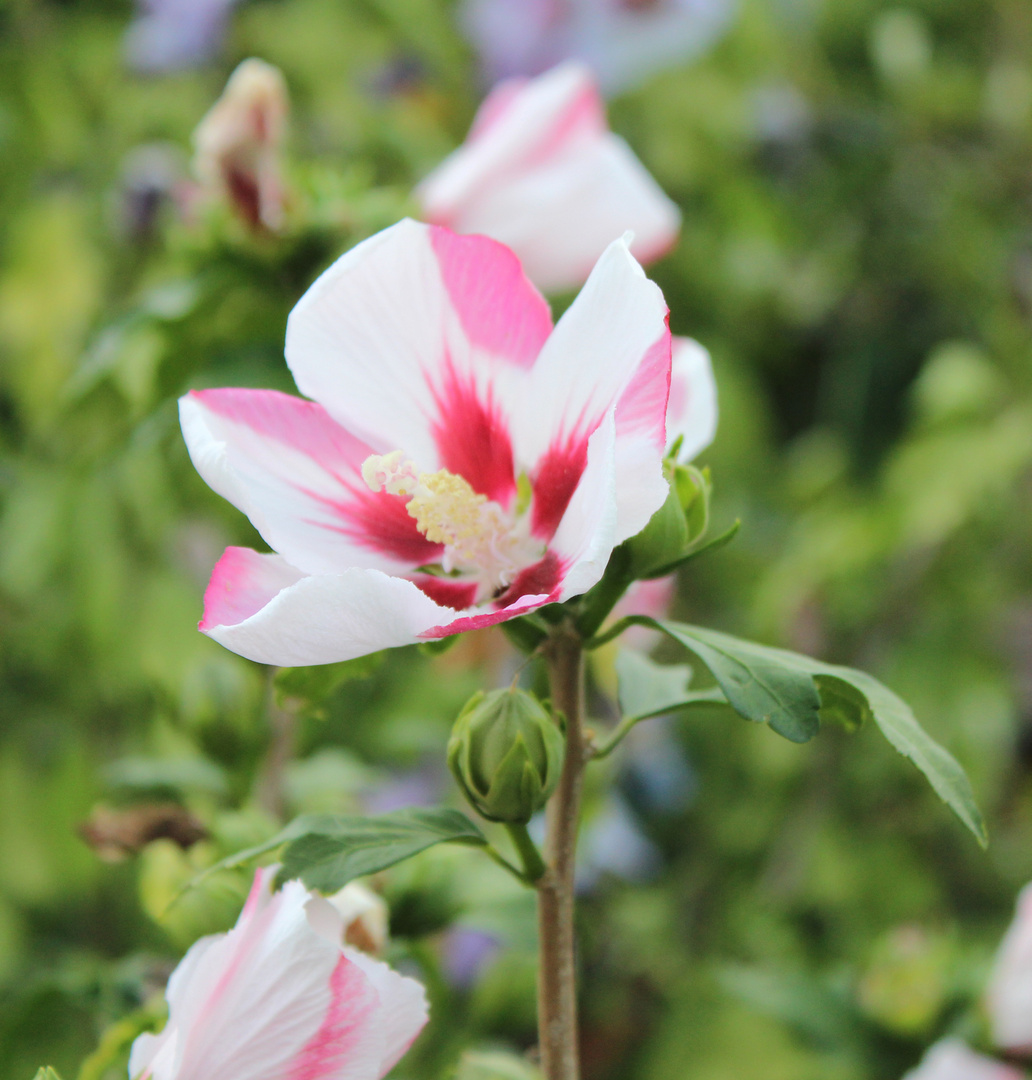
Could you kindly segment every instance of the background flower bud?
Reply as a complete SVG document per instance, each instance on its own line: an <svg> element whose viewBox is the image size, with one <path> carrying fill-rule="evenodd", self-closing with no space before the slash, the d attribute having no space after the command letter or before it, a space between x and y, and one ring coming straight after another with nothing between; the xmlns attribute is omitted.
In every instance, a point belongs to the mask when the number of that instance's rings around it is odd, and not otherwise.
<svg viewBox="0 0 1032 1080"><path fill-rule="evenodd" d="M480 693L470 699L454 726L448 747L449 767L467 798L480 814L489 820L525 824L545 803L557 784L563 763L564 741L558 725L541 703L526 691L511 687L486 694Z"/></svg>

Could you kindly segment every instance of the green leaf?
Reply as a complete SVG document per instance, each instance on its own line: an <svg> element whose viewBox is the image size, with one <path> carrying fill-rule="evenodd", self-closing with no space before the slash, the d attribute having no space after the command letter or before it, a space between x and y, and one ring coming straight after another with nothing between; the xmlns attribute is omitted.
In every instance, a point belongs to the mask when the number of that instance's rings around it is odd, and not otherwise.
<svg viewBox="0 0 1032 1080"><path fill-rule="evenodd" d="M659 665L635 650L627 649L618 654L615 663L618 679L618 697L623 717L645 718L672 711L685 703L692 672L690 665Z"/></svg>
<svg viewBox="0 0 1032 1080"><path fill-rule="evenodd" d="M869 719L874 721L893 747L920 768L937 793L985 847L987 840L986 828L966 774L954 758L925 732L906 703L871 675L850 668L828 664L802 655L741 640L719 632L678 623L635 616L633 622L659 628L696 654L712 672L734 709L748 719L766 722L790 739L796 734L808 738L817 732L821 720L834 720L854 731ZM810 691L804 693L804 683L809 683Z"/></svg>
<svg viewBox="0 0 1032 1080"><path fill-rule="evenodd" d="M775 731L794 742L804 742L818 734L821 703L817 688L808 672L796 666L788 665L772 654L776 652L717 632L677 623L656 621L655 625L697 655L712 673L731 706L746 719L767 724Z"/></svg>
<svg viewBox="0 0 1032 1080"><path fill-rule="evenodd" d="M354 878L381 871L439 843L448 842L487 847L487 840L477 826L461 812L451 809L432 808L428 809L408 809L374 817L342 816L334 818L316 830L309 830L290 842L284 853L278 880L284 881L299 877L308 887L329 893L337 891Z"/></svg>
<svg viewBox="0 0 1032 1080"><path fill-rule="evenodd" d="M460 1060L454 1080L541 1080L541 1073L524 1058L504 1052L479 1052L467 1051Z"/></svg>
<svg viewBox="0 0 1032 1080"><path fill-rule="evenodd" d="M651 580L667 576L702 554L714 552L727 545L736 536L740 529L741 523L737 518L727 530L710 540L689 550L683 555L672 561L649 572L644 579Z"/></svg>
<svg viewBox="0 0 1032 1080"><path fill-rule="evenodd" d="M41 1067L38 1071L35 1077L35 1080L60 1080L60 1076L53 1068L48 1066L49 1067Z"/></svg>

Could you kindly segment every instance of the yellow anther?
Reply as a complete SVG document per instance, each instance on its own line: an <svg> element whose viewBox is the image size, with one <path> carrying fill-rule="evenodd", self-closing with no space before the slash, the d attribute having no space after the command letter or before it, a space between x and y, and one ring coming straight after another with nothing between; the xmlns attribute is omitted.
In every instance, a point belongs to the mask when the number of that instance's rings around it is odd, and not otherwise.
<svg viewBox="0 0 1032 1080"><path fill-rule="evenodd" d="M409 501L407 508L409 515L414 518L419 529L429 541L455 547L462 553L470 541L481 539L489 522L484 520L483 509L488 501L484 495L476 493L469 483L462 477L444 470L438 472L419 474L419 485L422 490Z"/></svg>

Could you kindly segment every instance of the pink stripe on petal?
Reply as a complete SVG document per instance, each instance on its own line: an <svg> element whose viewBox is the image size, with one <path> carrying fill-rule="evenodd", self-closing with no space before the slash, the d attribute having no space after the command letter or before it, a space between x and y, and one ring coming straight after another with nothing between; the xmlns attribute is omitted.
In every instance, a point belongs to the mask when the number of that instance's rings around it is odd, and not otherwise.
<svg viewBox="0 0 1032 1080"><path fill-rule="evenodd" d="M303 452L329 471L342 466L358 467L374 451L332 419L320 405L289 394L268 390L226 388L190 392L188 396L216 415L251 428L261 434Z"/></svg>
<svg viewBox="0 0 1032 1080"><path fill-rule="evenodd" d="M401 497L382 492L352 489L355 498L330 504L339 512L342 523L338 526L329 526L355 542L371 550L381 552L414 567L439 561L443 552L443 546L431 542L419 531L415 521L407 512L406 503Z"/></svg>
<svg viewBox="0 0 1032 1080"><path fill-rule="evenodd" d="M510 606L499 610L459 618L448 624L443 624L430 628L419 635L422 640L434 640L460 633L492 626L516 617L558 600L561 591L557 589L547 595L525 596Z"/></svg>
<svg viewBox="0 0 1032 1080"><path fill-rule="evenodd" d="M544 132L542 138L520 164L524 168L536 166L563 152L573 140L586 136L602 136L608 131L605 108L595 83L589 79L557 116L551 127Z"/></svg>
<svg viewBox="0 0 1032 1080"><path fill-rule="evenodd" d="M437 604L463 612L474 604L478 590L476 584L427 575L411 579L421 591Z"/></svg>
<svg viewBox="0 0 1032 1080"><path fill-rule="evenodd" d="M329 986L332 998L324 1019L319 1029L292 1064L287 1080L332 1080L357 1052L368 1052L363 1044L368 1040L368 1025L375 1017L379 1004L379 999L365 974L342 954L331 975Z"/></svg>
<svg viewBox="0 0 1032 1080"><path fill-rule="evenodd" d="M432 246L439 264L444 284L463 329L471 343L520 367L531 367L553 328L549 305L524 274L518 258L502 244L482 236L461 236L441 226L431 226L430 231Z"/></svg>
<svg viewBox="0 0 1032 1080"><path fill-rule="evenodd" d="M461 384L450 364L446 366L445 384L435 396L440 417L432 429L444 468L465 478L476 491L504 505L508 504L516 489L511 441L507 430L488 391L486 404L481 402L472 384Z"/></svg>
<svg viewBox="0 0 1032 1080"><path fill-rule="evenodd" d="M574 436L562 443L554 442L540 461L532 478L533 491L531 528L534 535L550 541L559 524L586 466L588 440L586 436Z"/></svg>
<svg viewBox="0 0 1032 1080"><path fill-rule="evenodd" d="M619 399L616 410L616 425L618 437L629 434L641 434L651 438L660 451L664 450L666 435L666 419L671 380L671 336L667 328L662 336L648 349L630 382Z"/></svg>
<svg viewBox="0 0 1032 1080"><path fill-rule="evenodd" d="M466 139L467 144L482 137L502 119L527 85L528 80L524 78L511 78L500 83L493 88L478 109Z"/></svg>
<svg viewBox="0 0 1032 1080"><path fill-rule="evenodd" d="M198 626L202 632L219 625L231 626L239 624L263 609L282 589L294 584L304 575L276 556L262 555L249 548L228 547L214 568L204 596L204 615Z"/></svg>
<svg viewBox="0 0 1032 1080"><path fill-rule="evenodd" d="M521 570L510 586L496 601L496 605L500 607L509 606L525 596L551 594L555 592L563 574L563 568L558 557L552 552L547 552L539 562Z"/></svg>

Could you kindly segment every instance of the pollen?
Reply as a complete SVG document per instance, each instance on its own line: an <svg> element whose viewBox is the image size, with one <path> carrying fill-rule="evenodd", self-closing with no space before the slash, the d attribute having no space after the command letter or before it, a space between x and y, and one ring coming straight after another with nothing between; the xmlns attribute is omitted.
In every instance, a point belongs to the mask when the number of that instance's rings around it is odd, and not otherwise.
<svg viewBox="0 0 1032 1080"><path fill-rule="evenodd" d="M477 492L464 477L444 469L431 473L418 471L414 463L399 450L383 455L372 455L362 465L362 477L371 489L407 498L406 508L421 533L430 541L443 546L442 567L446 572L458 571L478 578L489 592L508 585L531 552L524 531L498 503Z"/></svg>

